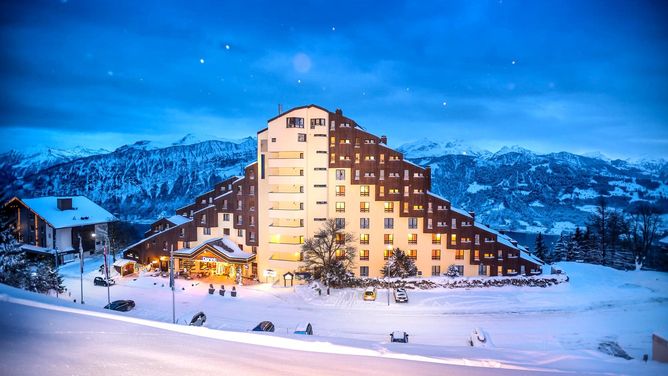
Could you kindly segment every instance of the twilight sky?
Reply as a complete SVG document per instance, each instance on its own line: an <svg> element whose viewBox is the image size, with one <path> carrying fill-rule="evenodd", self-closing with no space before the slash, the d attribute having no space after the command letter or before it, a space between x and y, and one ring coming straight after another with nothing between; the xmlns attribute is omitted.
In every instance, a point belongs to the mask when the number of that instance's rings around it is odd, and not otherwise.
<svg viewBox="0 0 668 376"><path fill-rule="evenodd" d="M600 151L612 157L668 157L668 6L662 1L409 1L335 1L86 1L82 0L4 1L0 5L0 151L29 146L113 148L142 139L173 142L189 132L204 138L239 138L255 135L276 112L278 102L285 108L314 103L332 110L338 108L373 133L388 135L390 146L425 138L443 141L456 140L495 152L503 145L518 145L541 152L566 151L581 153Z"/></svg>

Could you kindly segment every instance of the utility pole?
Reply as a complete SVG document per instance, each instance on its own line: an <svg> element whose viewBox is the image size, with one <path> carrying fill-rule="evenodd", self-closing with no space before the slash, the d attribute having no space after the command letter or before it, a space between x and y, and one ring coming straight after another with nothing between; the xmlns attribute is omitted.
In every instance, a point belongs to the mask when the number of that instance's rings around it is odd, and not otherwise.
<svg viewBox="0 0 668 376"><path fill-rule="evenodd" d="M108 260L107 241L105 241L104 248L104 259L105 275L107 287L108 297L108 303L110 306L110 286L109 275Z"/></svg>

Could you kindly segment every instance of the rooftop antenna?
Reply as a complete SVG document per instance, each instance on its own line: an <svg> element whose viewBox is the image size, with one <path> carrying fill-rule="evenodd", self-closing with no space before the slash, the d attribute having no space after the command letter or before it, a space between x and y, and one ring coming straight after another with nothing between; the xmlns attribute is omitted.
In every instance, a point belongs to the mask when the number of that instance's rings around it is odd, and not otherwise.
<svg viewBox="0 0 668 376"><path fill-rule="evenodd" d="M281 115L282 113L282 106L279 102L278 107L278 115Z"/></svg>

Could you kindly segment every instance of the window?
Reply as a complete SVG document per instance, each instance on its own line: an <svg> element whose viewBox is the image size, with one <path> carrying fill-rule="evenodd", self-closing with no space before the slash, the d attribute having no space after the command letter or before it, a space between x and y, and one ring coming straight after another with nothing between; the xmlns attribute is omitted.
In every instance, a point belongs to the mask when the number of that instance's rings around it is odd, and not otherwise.
<svg viewBox="0 0 668 376"><path fill-rule="evenodd" d="M467 237L462 237L461 240L462 243L470 243L471 241L471 239Z"/></svg>
<svg viewBox="0 0 668 376"><path fill-rule="evenodd" d="M202 214L201 221L202 224L206 224L206 214Z"/></svg>
<svg viewBox="0 0 668 376"><path fill-rule="evenodd" d="M298 133L298 142L306 142L306 134L302 133Z"/></svg>
<svg viewBox="0 0 668 376"><path fill-rule="evenodd" d="M385 193L384 186L378 186L378 191L379 189L378 193L380 197L384 197L384 191Z"/></svg>
<svg viewBox="0 0 668 376"><path fill-rule="evenodd" d="M286 126L288 128L304 128L304 120L303 118L293 117L289 117L285 119L287 123Z"/></svg>
<svg viewBox="0 0 668 376"><path fill-rule="evenodd" d="M416 260L417 258L417 250L415 249L411 249L413 250L409 250L407 254L408 258L412 260Z"/></svg>
<svg viewBox="0 0 668 376"><path fill-rule="evenodd" d="M203 235L210 235L211 233L211 228L209 227L204 227L203 230Z"/></svg>
<svg viewBox="0 0 668 376"><path fill-rule="evenodd" d="M497 275L503 275L503 268L500 264L497 268Z"/></svg>
<svg viewBox="0 0 668 376"><path fill-rule="evenodd" d="M403 211L404 213L408 213L409 209L409 204L408 202L404 202L403 207Z"/></svg>
<svg viewBox="0 0 668 376"><path fill-rule="evenodd" d="M331 136L330 139L330 145L333 146L335 145L336 138L333 136Z"/></svg>
<svg viewBox="0 0 668 376"><path fill-rule="evenodd" d="M482 276L488 275L487 274L487 266L483 264L480 264L478 268L478 274Z"/></svg>
<svg viewBox="0 0 668 376"><path fill-rule="evenodd" d="M380 163L383 164L385 160L385 154L380 154Z"/></svg>
<svg viewBox="0 0 668 376"><path fill-rule="evenodd" d="M408 234L408 244L417 244L417 234L415 233L410 233L412 234Z"/></svg>
<svg viewBox="0 0 668 376"><path fill-rule="evenodd" d="M440 265L433 265L431 268L432 274L430 275L435 276L440 276Z"/></svg>
<svg viewBox="0 0 668 376"><path fill-rule="evenodd" d="M393 243L393 234L384 234L384 244L388 245L392 245Z"/></svg>
<svg viewBox="0 0 668 376"><path fill-rule="evenodd" d="M387 229L393 229L394 227L394 219L392 218L384 218L384 228Z"/></svg>
<svg viewBox="0 0 668 376"><path fill-rule="evenodd" d="M361 185L360 188L360 196L369 196L369 186L367 185Z"/></svg>
<svg viewBox="0 0 668 376"><path fill-rule="evenodd" d="M457 243L457 235L455 234L451 234L450 244L452 245L456 245Z"/></svg>
<svg viewBox="0 0 668 376"><path fill-rule="evenodd" d="M223 221L230 221L230 214L228 213L224 213L223 216Z"/></svg>
<svg viewBox="0 0 668 376"><path fill-rule="evenodd" d="M483 256L486 259L490 259L494 258L494 254L490 252L485 252Z"/></svg>
<svg viewBox="0 0 668 376"><path fill-rule="evenodd" d="M479 245L480 243L480 236L479 234L475 234L474 238L475 240L475 245Z"/></svg>
<svg viewBox="0 0 668 376"><path fill-rule="evenodd" d="M243 229L238 229L237 233L238 237L243 237Z"/></svg>
<svg viewBox="0 0 668 376"><path fill-rule="evenodd" d="M454 229L458 228L457 227L457 222L456 218L452 218L451 224L451 228Z"/></svg>
<svg viewBox="0 0 668 376"><path fill-rule="evenodd" d="M462 276L464 275L464 266L462 265L456 265L457 271L458 269L458 274Z"/></svg>
<svg viewBox="0 0 668 376"><path fill-rule="evenodd" d="M404 180L409 180L409 172L408 170L404 170Z"/></svg>
<svg viewBox="0 0 668 376"><path fill-rule="evenodd" d="M360 170L355 170L355 180L359 180L360 178Z"/></svg>
<svg viewBox="0 0 668 376"><path fill-rule="evenodd" d="M441 258L441 250L437 249L433 249L432 252L432 260L440 260Z"/></svg>
<svg viewBox="0 0 668 376"><path fill-rule="evenodd" d="M413 210L423 210L423 206L421 205L413 205Z"/></svg>
<svg viewBox="0 0 668 376"><path fill-rule="evenodd" d="M370 208L370 203L368 202L360 202L360 212L369 212Z"/></svg>
<svg viewBox="0 0 668 376"><path fill-rule="evenodd" d="M335 223L336 227L340 229L344 229L345 227L345 218L335 218Z"/></svg>
<svg viewBox="0 0 668 376"><path fill-rule="evenodd" d="M498 250L497 254L498 252L498 260L503 260L503 252L502 250Z"/></svg>
<svg viewBox="0 0 668 376"><path fill-rule="evenodd" d="M336 172L336 180L345 180L345 170L343 169L337 169Z"/></svg>
<svg viewBox="0 0 668 376"><path fill-rule="evenodd" d="M391 249L385 249L384 252L384 260L388 260L392 255L393 254L393 250Z"/></svg>
<svg viewBox="0 0 668 376"><path fill-rule="evenodd" d="M180 233L179 235L180 237L184 237L185 235L185 229L183 228L180 229Z"/></svg>
<svg viewBox="0 0 668 376"><path fill-rule="evenodd" d="M325 126L326 124L326 120L323 118L315 118L311 119L311 125L314 126L318 125L319 126Z"/></svg>
<svg viewBox="0 0 668 376"><path fill-rule="evenodd" d="M230 233L230 229L228 228L224 228L223 230L223 234L226 235L228 235L229 237Z"/></svg>
<svg viewBox="0 0 668 376"><path fill-rule="evenodd" d="M409 195L409 186L404 186L404 197L408 197Z"/></svg>
<svg viewBox="0 0 668 376"><path fill-rule="evenodd" d="M345 212L345 202L336 202L336 212Z"/></svg>
<svg viewBox="0 0 668 376"><path fill-rule="evenodd" d="M381 169L379 172L379 180L384 180L384 170Z"/></svg>
<svg viewBox="0 0 668 376"><path fill-rule="evenodd" d="M389 194L397 194L399 193L399 189L395 188L390 188L389 190Z"/></svg>
<svg viewBox="0 0 668 376"><path fill-rule="evenodd" d="M368 261L369 259L369 250L360 250L360 260L363 261Z"/></svg>
<svg viewBox="0 0 668 376"><path fill-rule="evenodd" d="M360 244L369 244L369 234L360 234Z"/></svg>
<svg viewBox="0 0 668 376"><path fill-rule="evenodd" d="M455 250L455 259L458 260L463 260L464 258L464 250Z"/></svg>
<svg viewBox="0 0 668 376"><path fill-rule="evenodd" d="M439 233L436 233L432 234L432 244L441 244L441 234Z"/></svg>
<svg viewBox="0 0 668 376"><path fill-rule="evenodd" d="M336 233L335 236L335 244L340 245L344 245L345 243L345 238L344 234L340 233ZM338 250L337 251L338 253Z"/></svg>
<svg viewBox="0 0 668 376"><path fill-rule="evenodd" d="M474 259L475 261L479 261L480 259L480 251L478 250L474 250Z"/></svg>
<svg viewBox="0 0 668 376"><path fill-rule="evenodd" d="M355 163L360 163L360 153L355 153Z"/></svg>
<svg viewBox="0 0 668 376"><path fill-rule="evenodd" d="M384 205L384 212L388 213L392 213L394 210L394 203L392 202L385 202Z"/></svg>
<svg viewBox="0 0 668 376"><path fill-rule="evenodd" d="M433 222L432 218L428 218L427 221L427 229L431 230L432 228L433 230Z"/></svg>
<svg viewBox="0 0 668 376"><path fill-rule="evenodd" d="M370 224L370 222L369 218L360 218L360 229L368 229Z"/></svg>
<svg viewBox="0 0 668 376"><path fill-rule="evenodd" d="M408 228L411 229L417 229L418 227L418 219L414 217L410 217L412 218L408 218Z"/></svg>
<svg viewBox="0 0 668 376"><path fill-rule="evenodd" d="M336 196L345 196L345 189L346 187L342 185L337 185L335 191L336 192Z"/></svg>
<svg viewBox="0 0 668 376"><path fill-rule="evenodd" d="M363 277L368 277L369 273L369 267L367 266L360 266L360 276Z"/></svg>

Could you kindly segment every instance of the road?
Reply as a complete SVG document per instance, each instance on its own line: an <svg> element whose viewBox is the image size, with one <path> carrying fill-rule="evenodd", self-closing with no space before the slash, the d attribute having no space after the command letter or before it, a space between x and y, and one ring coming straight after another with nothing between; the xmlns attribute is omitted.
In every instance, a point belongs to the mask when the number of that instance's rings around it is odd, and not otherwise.
<svg viewBox="0 0 668 376"><path fill-rule="evenodd" d="M479 375L507 375L530 374L517 370L473 367L377 357L306 352L231 342L175 332L158 328L69 312L64 312L18 304L8 301L0 301L0 375L143 375L180 376L196 374L248 375L383 375L409 374L430 375L456 374Z"/></svg>

